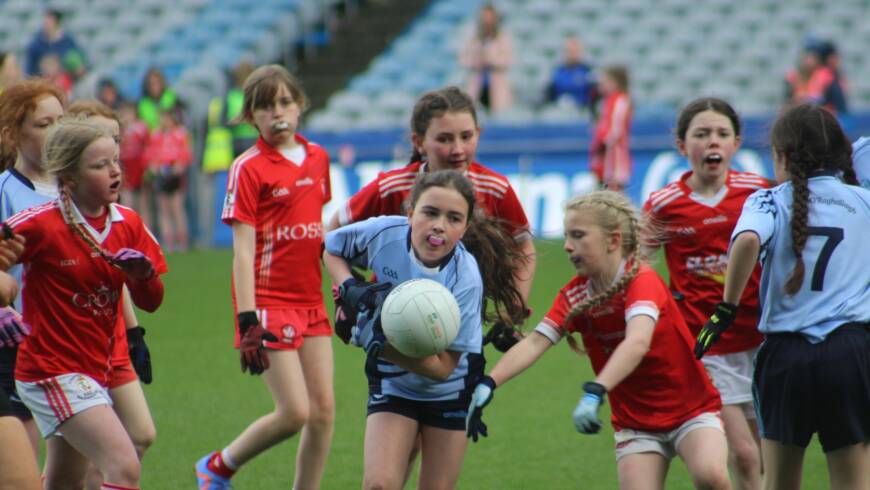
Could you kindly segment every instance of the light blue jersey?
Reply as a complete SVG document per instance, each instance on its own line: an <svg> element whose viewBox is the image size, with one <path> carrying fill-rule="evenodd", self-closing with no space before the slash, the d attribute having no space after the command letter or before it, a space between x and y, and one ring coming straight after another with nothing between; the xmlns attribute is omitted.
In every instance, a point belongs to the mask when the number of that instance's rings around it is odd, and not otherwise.
<svg viewBox="0 0 870 490"><path fill-rule="evenodd" d="M43 204L58 197L57 187L38 186L13 168L0 173L0 221L5 221L12 216L26 209ZM21 286L22 283L22 265L16 265L8 271ZM21 312L21 294L14 300L14 307L17 311Z"/></svg>
<svg viewBox="0 0 870 490"><path fill-rule="evenodd" d="M410 229L407 216L381 216L348 225L326 234L325 249L334 255L343 257L354 265L365 267L375 272L380 282L389 281L395 285L415 278L427 278L442 284L454 294L461 312L461 323L457 337L447 350L463 353L457 366L446 381L441 382L412 373L381 359L368 362L366 367L371 394L376 395L388 395L422 401L457 400L463 391L473 388L472 384L483 372L484 362L482 354L482 316L483 286L477 262L462 244L458 243L453 253L447 256L439 268L429 268L417 260L410 246Z"/></svg>
<svg viewBox="0 0 870 490"><path fill-rule="evenodd" d="M866 189L870 189L870 137L862 137L853 143L853 167L856 173L860 185Z"/></svg>
<svg viewBox="0 0 870 490"><path fill-rule="evenodd" d="M870 254L870 191L857 186L846 185L830 172L809 178L808 238L803 253L805 272L802 286L795 295L789 297L784 288L796 262L792 247L791 223L792 186L790 181L771 189L757 191L748 198L732 235L732 240L740 233L749 231L757 234L761 243L762 274L760 286L761 314L758 329L764 333L800 332L812 343L820 343L833 330L844 323L870 321Z"/></svg>

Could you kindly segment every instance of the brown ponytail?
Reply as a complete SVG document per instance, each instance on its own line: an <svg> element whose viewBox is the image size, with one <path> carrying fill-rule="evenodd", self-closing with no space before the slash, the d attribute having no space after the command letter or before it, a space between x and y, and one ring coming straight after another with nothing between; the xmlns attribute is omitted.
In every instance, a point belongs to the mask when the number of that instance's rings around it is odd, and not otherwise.
<svg viewBox="0 0 870 490"><path fill-rule="evenodd" d="M802 104L787 110L775 123L771 131L771 145L774 153L779 159L783 159L790 177L793 192L792 213L790 227L792 235L792 250L796 258L796 264L785 285L785 292L793 296L801 287L805 273L805 266L802 255L808 236L807 232L809 209L809 192L808 181L814 172L827 170L839 173L847 184L857 185L857 179L852 163L852 148L851 143L834 116L827 110L816 105Z"/></svg>

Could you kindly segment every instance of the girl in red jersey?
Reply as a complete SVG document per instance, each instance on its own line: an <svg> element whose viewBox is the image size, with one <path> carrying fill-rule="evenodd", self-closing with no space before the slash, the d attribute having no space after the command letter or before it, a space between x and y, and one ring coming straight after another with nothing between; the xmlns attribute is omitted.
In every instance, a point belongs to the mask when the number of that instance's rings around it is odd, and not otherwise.
<svg viewBox="0 0 870 490"><path fill-rule="evenodd" d="M200 489L213 490L231 487L231 478L241 466L272 446L302 430L297 457L294 489L318 489L330 447L334 416L332 332L325 309L321 290L322 278L319 259L323 242L321 213L323 205L331 198L328 155L321 147L308 142L297 133L299 118L308 101L297 80L278 64L257 68L244 83L243 117L258 128L260 137L256 145L237 158L229 172L228 186L222 219L233 228L233 296L237 320L236 347L240 348L242 370L261 375L275 403L275 410L259 418L224 449L205 456L194 465Z"/></svg>
<svg viewBox="0 0 870 490"><path fill-rule="evenodd" d="M162 112L160 116L160 126L151 132L145 157L155 178L155 187L161 238L168 250L186 250L189 244L188 237L188 219L184 204L186 192L186 173L192 159L189 134L186 128L180 124L180 112L177 108L170 111Z"/></svg>
<svg viewBox="0 0 870 490"><path fill-rule="evenodd" d="M158 309L164 295L159 275L167 270L159 246L134 211L115 204L121 187L118 145L108 130L96 122L72 118L61 121L48 132L44 154L46 168L57 180L62 194L58 200L16 214L7 223L27 240L21 259L28 271L23 293L24 319L34 330L19 349L15 374L18 393L33 414L46 443L45 486L51 488L78 484L90 460L104 476L103 489L138 488L140 467L133 443L113 410L106 388L111 370L111 356L122 286L128 286L134 304L149 312ZM70 344L69 338L77 339L75 345Z"/></svg>
<svg viewBox="0 0 870 490"><path fill-rule="evenodd" d="M382 215L407 215L407 199L417 177L421 172L452 169L461 171L473 182L479 208L488 216L498 219L506 230L520 245L522 253L526 258L513 283L526 303L534 275L536 262L535 249L528 221L521 204L507 178L475 161L475 157L480 134L475 106L471 98L459 88L450 86L423 95L414 106L411 122L411 136L413 151L409 164L402 168L379 174L377 178L351 197L328 222L327 231L355 222ZM487 335L485 342L491 340L500 351L507 351L520 337L503 322L497 322ZM518 326L526 318L512 318L507 322Z"/></svg>
<svg viewBox="0 0 870 490"><path fill-rule="evenodd" d="M627 68L620 66L611 66L604 69L599 86L603 96L601 116L595 126L593 137L590 147L590 168L598 178L600 185L612 190L622 190L627 184L631 176L632 166L629 144L629 135L631 123L632 105L628 90L628 77Z"/></svg>
<svg viewBox="0 0 870 490"><path fill-rule="evenodd" d="M152 226L151 217L151 203L153 199L150 182L145 182L145 174L147 165L145 153L148 145L149 131L145 123L139 119L136 106L133 102L126 101L121 103L118 112L123 128L123 133L120 146L121 161L124 168L124 186L122 190L122 202L138 211L149 230Z"/></svg>
<svg viewBox="0 0 870 490"><path fill-rule="evenodd" d="M726 460L727 447L718 413L721 403L701 364L692 355L693 339L667 287L653 269L640 260L640 227L634 208L625 197L613 191L600 191L570 200L565 213L565 249L578 275L561 289L551 308L534 332L503 356L490 373L476 386L468 412L467 429L469 437L487 434L481 419L482 408L492 399L493 390L531 366L541 355L567 335L572 348L581 351L570 334L580 332L597 378L583 385L584 395L572 415L576 429L585 434L597 433L603 425L597 414L608 392L612 405L612 422L615 432L619 488L663 488L670 459L677 455L683 458L696 488L730 489Z"/></svg>
<svg viewBox="0 0 870 490"><path fill-rule="evenodd" d="M122 293L121 309L116 326L116 339L112 356L112 371L107 385L114 409L134 443L140 461L145 452L153 443L156 436L156 429L143 391L139 381L149 385L152 381L150 355L144 339L144 328L139 325L128 291L125 286ZM115 141L122 142L121 122L117 113L102 103L94 100L83 100L71 104L66 115L86 117L104 126L110 133ZM102 477L92 465L85 479L87 489L98 490L102 482Z"/></svg>
<svg viewBox="0 0 870 490"><path fill-rule="evenodd" d="M746 200L756 190L768 187L766 179L754 174L731 170L731 161L740 145L740 121L734 109L725 101L713 98L702 98L689 103L682 111L677 121L676 144L681 154L688 158L692 170L682 175L679 180L650 195L643 209L663 228L664 236L656 241L663 246L670 275L671 288L685 298L677 304L694 337L698 334L722 296L730 237ZM735 323L702 361L721 397L723 405L721 413L729 445L729 460L737 488L755 490L761 487L761 461L752 391L753 360L763 337L756 328L760 311L758 288L760 268L756 268L742 298L740 314Z"/></svg>

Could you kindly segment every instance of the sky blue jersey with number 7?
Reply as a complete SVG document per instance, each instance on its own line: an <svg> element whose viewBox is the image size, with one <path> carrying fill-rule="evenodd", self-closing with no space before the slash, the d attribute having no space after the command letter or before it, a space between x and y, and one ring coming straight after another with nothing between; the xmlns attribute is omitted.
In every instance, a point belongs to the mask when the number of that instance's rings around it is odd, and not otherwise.
<svg viewBox="0 0 870 490"><path fill-rule="evenodd" d="M846 322L870 322L870 191L857 186L847 185L832 173L819 172L809 178L809 211L807 227L807 241L803 251L805 274L800 290L791 297L785 291L785 285L796 263L796 258L792 249L791 212L793 187L789 181L771 189L760 190L748 197L731 239L742 233L751 232L758 236L762 245L761 253L762 271L760 287L761 313L758 329L764 333L798 332L812 343L820 343L830 332Z"/></svg>

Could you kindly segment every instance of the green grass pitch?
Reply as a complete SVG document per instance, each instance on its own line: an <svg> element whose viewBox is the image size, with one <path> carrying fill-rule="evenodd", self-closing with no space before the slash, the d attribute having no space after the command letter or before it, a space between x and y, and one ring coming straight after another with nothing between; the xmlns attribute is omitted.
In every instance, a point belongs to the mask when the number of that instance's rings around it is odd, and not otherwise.
<svg viewBox="0 0 870 490"><path fill-rule="evenodd" d="M195 489L193 463L207 452L223 447L257 417L271 410L271 400L260 378L240 374L237 352L232 348L232 306L230 294L231 251L217 249L169 256L170 271L164 278L167 296L160 310L152 316L140 312L140 320L145 327L154 365L154 383L144 388L156 423L158 436L143 462L142 489ZM570 415L581 394L581 383L592 378L590 364L562 343L550 350L535 366L499 390L484 416L491 436L468 447L459 485L463 489L612 489L618 487L609 418L601 434L586 437L575 432ZM362 479L366 384L362 369L364 358L361 350L334 341L335 361L336 426L332 449L322 484L323 489L359 489ZM237 489L289 489L292 483L298 436L266 452L245 466L233 480ZM547 311L557 290L571 277L572 270L558 241L538 242L538 265L531 301L534 313L529 325L534 325ZM811 445L804 466L805 488L827 488L825 462L818 445ZM691 489L691 483L681 461L673 461L666 486L670 489ZM486 351L489 367L498 359L498 352L488 347Z"/></svg>

